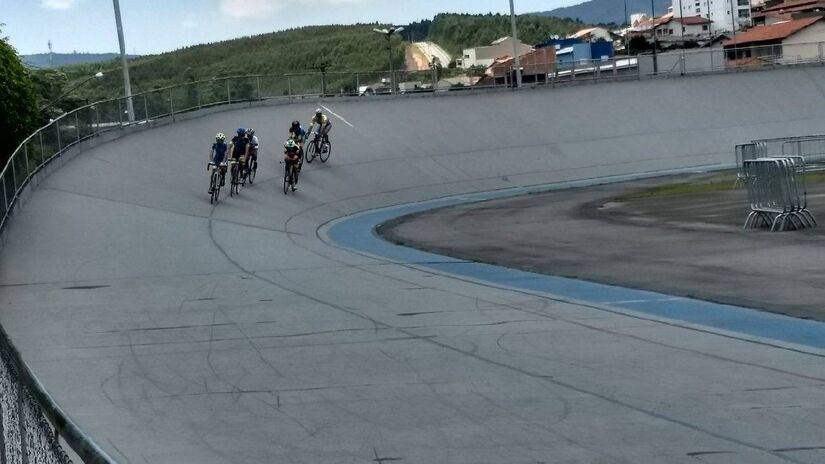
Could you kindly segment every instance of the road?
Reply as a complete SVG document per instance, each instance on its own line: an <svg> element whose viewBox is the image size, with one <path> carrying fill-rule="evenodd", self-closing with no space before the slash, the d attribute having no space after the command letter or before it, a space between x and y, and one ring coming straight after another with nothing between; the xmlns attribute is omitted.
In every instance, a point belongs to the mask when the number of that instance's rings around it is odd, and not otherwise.
<svg viewBox="0 0 825 464"><path fill-rule="evenodd" d="M361 463L397 461L411 463L571 463L822 462L824 357L812 347L765 343L611 309L610 301L598 304L521 290L503 280L487 281L432 268L441 258L413 262L352 250L351 244L374 239L369 230L330 237L330 222L363 212L451 195L675 168L693 169L730 163L734 144L750 138L821 132L825 111L818 88L825 80L825 69L780 71L461 96L331 101L334 152L328 165L306 165L297 195L283 196L277 152L290 121L312 113L316 102L225 111L127 136L79 155L41 183L12 222L0 259L0 319L27 361L61 406L108 452L124 463ZM262 142L262 169L255 185L213 207L208 202L205 156L213 135L240 126L254 126Z"/></svg>
<svg viewBox="0 0 825 464"><path fill-rule="evenodd" d="M414 45L431 61L433 57L438 59L442 66L447 66L452 60L451 55L447 52L436 43L427 41L429 42L416 42Z"/></svg>

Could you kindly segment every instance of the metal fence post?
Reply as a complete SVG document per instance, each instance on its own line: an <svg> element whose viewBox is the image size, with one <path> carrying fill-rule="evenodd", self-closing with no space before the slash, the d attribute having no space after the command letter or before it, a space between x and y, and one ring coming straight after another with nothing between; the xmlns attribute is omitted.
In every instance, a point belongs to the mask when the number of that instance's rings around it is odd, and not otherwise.
<svg viewBox="0 0 825 464"><path fill-rule="evenodd" d="M4 417L3 413L2 402L0 402L0 437L3 437L3 442L0 446L0 464L6 464L7 461L6 456L5 436L6 438L2 417ZM4 363L4 360L2 359L2 355L0 355L0 363ZM5 197L5 190L4 195Z"/></svg>
<svg viewBox="0 0 825 464"><path fill-rule="evenodd" d="M823 44L824 43L820 42L816 45L818 45L818 58L820 63L824 62L823 61Z"/></svg>
<svg viewBox="0 0 825 464"><path fill-rule="evenodd" d="M231 104L231 94L230 90L229 79L227 79L225 80L226 84L227 100L228 104Z"/></svg>
<svg viewBox="0 0 825 464"><path fill-rule="evenodd" d="M40 152L40 164L43 164L45 161L45 150L43 140L43 136L42 131L39 131Z"/></svg>
<svg viewBox="0 0 825 464"><path fill-rule="evenodd" d="M261 101L262 100L261 96L260 83L260 76L256 76L256 84L257 100Z"/></svg>
<svg viewBox="0 0 825 464"><path fill-rule="evenodd" d="M16 177L17 177L16 172L14 160L14 157L10 158L11 162L9 163L11 167L12 177L14 190L16 195L17 188Z"/></svg>
<svg viewBox="0 0 825 464"><path fill-rule="evenodd" d="M26 437L26 430L24 406L24 385L18 375L17 407L18 411L18 424L20 433L21 453L21 464L28 464L28 449Z"/></svg>
<svg viewBox="0 0 825 464"><path fill-rule="evenodd" d="M145 119L145 120L148 125L149 119L148 106L147 99L147 95L145 94L144 93L143 98L144 105Z"/></svg>
<svg viewBox="0 0 825 464"><path fill-rule="evenodd" d="M79 122L79 118L78 113L80 112L76 110L75 113L75 120L76 134L77 142L79 142L81 138L80 133Z"/></svg>
<svg viewBox="0 0 825 464"><path fill-rule="evenodd" d="M8 213L9 204L7 196L6 176L4 174L2 178L3 190L4 203L5 207L4 211L4 215L5 217Z"/></svg>
<svg viewBox="0 0 825 464"><path fill-rule="evenodd" d="M288 88L288 95L291 96L292 96L292 89L291 76L287 76Z"/></svg>
<svg viewBox="0 0 825 464"><path fill-rule="evenodd" d="M26 174L27 178L29 174L31 171L30 170L28 156L28 144L24 144L24 155L26 170Z"/></svg>
<svg viewBox="0 0 825 464"><path fill-rule="evenodd" d="M174 121L175 123L175 115L173 97L173 91L171 87L169 90L170 114L171 117L173 123Z"/></svg>
<svg viewBox="0 0 825 464"><path fill-rule="evenodd" d="M55 122L55 126L57 130L58 151L58 153L62 153L62 148L63 150L62 144L62 140L60 126L60 122L59 120Z"/></svg>
<svg viewBox="0 0 825 464"><path fill-rule="evenodd" d="M100 123L99 112L96 105L93 107L95 115L95 121L96 125L95 134L96 136L100 131Z"/></svg>
<svg viewBox="0 0 825 464"><path fill-rule="evenodd" d="M356 82L355 93L356 95L360 95L360 86L361 88L360 81L360 73L356 73Z"/></svg>
<svg viewBox="0 0 825 464"><path fill-rule="evenodd" d="M118 108L119 124L121 127L121 129L123 124L122 113L122 103L121 99L118 99Z"/></svg>

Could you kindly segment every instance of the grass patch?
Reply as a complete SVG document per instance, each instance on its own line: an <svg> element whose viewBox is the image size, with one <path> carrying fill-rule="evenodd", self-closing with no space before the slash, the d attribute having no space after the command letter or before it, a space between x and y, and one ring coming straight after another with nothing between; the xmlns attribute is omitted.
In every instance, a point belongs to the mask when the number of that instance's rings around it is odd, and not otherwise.
<svg viewBox="0 0 825 464"><path fill-rule="evenodd" d="M736 180L738 171L732 170L698 176L691 176L691 179L649 187L630 192L615 198L614 201L626 201L656 197L694 194L726 191L732 189ZM806 173L806 184L811 185L825 182L825 170ZM739 188L743 188L740 183Z"/></svg>

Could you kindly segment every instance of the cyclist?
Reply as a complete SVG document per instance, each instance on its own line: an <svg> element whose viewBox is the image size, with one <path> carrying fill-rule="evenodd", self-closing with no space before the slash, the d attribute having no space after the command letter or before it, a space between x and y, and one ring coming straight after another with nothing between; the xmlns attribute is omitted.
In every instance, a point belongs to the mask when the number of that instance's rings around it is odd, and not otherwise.
<svg viewBox="0 0 825 464"><path fill-rule="evenodd" d="M300 173L302 165L303 158L301 155L301 150L300 145L296 142L294 138L289 138L284 145L285 152L284 153L284 161L287 165L288 168L291 163L295 166L297 173Z"/></svg>
<svg viewBox="0 0 825 464"><path fill-rule="evenodd" d="M289 136L302 146L305 142L307 137L307 131L302 127L300 122L296 120L297 121L293 121L289 130Z"/></svg>
<svg viewBox="0 0 825 464"><path fill-rule="evenodd" d="M220 168L221 179L220 180L220 186L223 186L225 182L226 166L226 156L228 149L226 142L226 136L222 133L217 133L215 137L215 142L212 146L210 153L208 167L208 171L215 169ZM209 194L212 194L211 187Z"/></svg>
<svg viewBox="0 0 825 464"><path fill-rule="evenodd" d="M245 165L250 145L246 135L246 128L240 128L236 130L237 135L233 137L229 147L230 155L230 159L239 162L239 171L243 177L245 170Z"/></svg>
<svg viewBox="0 0 825 464"><path fill-rule="evenodd" d="M256 160L257 162L257 157L259 146L259 142L257 137L253 128L248 128L246 131L246 137L248 141L249 147L248 153L249 155L247 165L251 171L253 165Z"/></svg>
<svg viewBox="0 0 825 464"><path fill-rule="evenodd" d="M312 134L315 125L318 125L318 135L321 136L324 143L329 141L328 135L331 129L331 123L330 119L326 116L320 108L317 108L314 116L310 123L310 127L309 132L307 136L308 137Z"/></svg>

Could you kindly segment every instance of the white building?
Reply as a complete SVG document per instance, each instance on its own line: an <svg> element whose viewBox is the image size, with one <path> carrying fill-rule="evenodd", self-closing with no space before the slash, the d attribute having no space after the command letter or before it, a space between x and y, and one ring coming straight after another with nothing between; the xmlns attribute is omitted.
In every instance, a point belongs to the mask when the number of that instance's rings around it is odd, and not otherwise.
<svg viewBox="0 0 825 464"><path fill-rule="evenodd" d="M697 16L706 18L711 21L710 30L713 34L738 30L751 24L751 0L673 0L672 10L675 17L693 17Z"/></svg>
<svg viewBox="0 0 825 464"><path fill-rule="evenodd" d="M475 66L484 67L488 67L493 64L496 58L504 56L513 56L514 46L514 40L510 37L503 37L493 42L490 46L486 46L464 49L462 57L456 60L456 65L461 68L468 69ZM519 55L523 55L533 50L533 47L518 41L517 48Z"/></svg>

